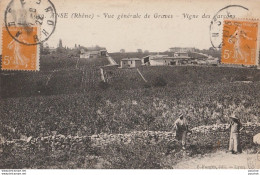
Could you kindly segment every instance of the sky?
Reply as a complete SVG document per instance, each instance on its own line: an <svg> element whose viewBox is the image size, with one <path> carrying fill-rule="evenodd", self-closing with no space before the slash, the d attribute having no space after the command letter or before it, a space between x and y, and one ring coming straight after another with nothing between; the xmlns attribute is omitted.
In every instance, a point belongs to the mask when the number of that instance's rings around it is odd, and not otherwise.
<svg viewBox="0 0 260 175"><path fill-rule="evenodd" d="M246 1L232 0L221 0L217 1L209 0L165 0L161 1L157 0L75 0L51 0L56 9L57 15L68 13L68 18L64 18L58 17L55 31L46 42L50 46L57 47L60 38L63 41L63 46L72 47L76 44L88 47L97 45L106 47L109 52L117 52L121 49L128 51L135 51L140 48L140 49L158 52L167 50L171 47L195 47L201 49L207 49L212 46L210 40L210 34L209 27L213 17L220 9L228 5L232 5L237 4L242 5L249 9L245 14L243 9L234 8L229 11L237 17L242 14L251 17L259 17L260 2L256 0ZM2 27L4 21L2 17L9 0L0 0L1 19L0 17ZM94 15L93 19L87 18L73 18L72 13L84 13L84 15ZM120 14L141 15L141 18L134 18L116 19ZM199 17L190 19L185 18L184 14L195 15ZM170 18L154 18L159 15L166 15ZM105 18L105 13L115 16L113 18ZM151 18L144 18L144 14L149 14ZM209 18L201 18L205 14Z"/></svg>

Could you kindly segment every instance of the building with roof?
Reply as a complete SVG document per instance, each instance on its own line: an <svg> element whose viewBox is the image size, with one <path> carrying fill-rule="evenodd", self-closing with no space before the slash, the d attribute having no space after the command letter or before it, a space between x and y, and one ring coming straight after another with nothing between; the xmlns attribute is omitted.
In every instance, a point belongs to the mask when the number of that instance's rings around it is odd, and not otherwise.
<svg viewBox="0 0 260 175"><path fill-rule="evenodd" d="M147 65L156 66L173 65L178 65L187 64L191 62L191 57L188 56L188 53L184 52L177 52L173 54L175 55L174 56L162 55L149 55L145 57L142 58L144 64Z"/></svg>
<svg viewBox="0 0 260 175"><path fill-rule="evenodd" d="M87 59L92 58L105 57L107 56L107 52L106 48L97 46L93 47L81 48L80 53L80 58L85 58Z"/></svg>
<svg viewBox="0 0 260 175"><path fill-rule="evenodd" d="M168 56L166 57L153 57L150 59L150 63L148 63L152 66L156 66L171 65L172 63L173 57L168 57Z"/></svg>
<svg viewBox="0 0 260 175"><path fill-rule="evenodd" d="M189 57L187 52L175 52L174 55L175 58L191 58Z"/></svg>
<svg viewBox="0 0 260 175"><path fill-rule="evenodd" d="M121 68L129 68L140 67L142 64L142 60L138 58L125 58L121 60Z"/></svg>
<svg viewBox="0 0 260 175"><path fill-rule="evenodd" d="M173 48L169 48L169 52L194 52L195 50L195 48L193 47L171 47Z"/></svg>

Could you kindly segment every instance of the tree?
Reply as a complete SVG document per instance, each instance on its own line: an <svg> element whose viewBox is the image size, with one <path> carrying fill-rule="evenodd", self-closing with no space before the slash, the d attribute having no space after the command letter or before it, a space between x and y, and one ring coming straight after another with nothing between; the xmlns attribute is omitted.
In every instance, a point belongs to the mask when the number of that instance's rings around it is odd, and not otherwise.
<svg viewBox="0 0 260 175"><path fill-rule="evenodd" d="M63 48L62 41L60 38L59 42L59 46L57 47L62 48Z"/></svg>
<svg viewBox="0 0 260 175"><path fill-rule="evenodd" d="M44 46L41 42L40 47L40 53L44 55L46 55L50 53L50 50L48 45L47 44L45 48Z"/></svg>

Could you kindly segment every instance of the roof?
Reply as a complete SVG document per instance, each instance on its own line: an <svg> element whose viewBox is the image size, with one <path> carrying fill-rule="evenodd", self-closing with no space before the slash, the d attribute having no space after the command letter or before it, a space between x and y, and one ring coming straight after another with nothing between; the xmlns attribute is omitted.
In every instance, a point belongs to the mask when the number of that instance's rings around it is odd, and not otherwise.
<svg viewBox="0 0 260 175"><path fill-rule="evenodd" d="M150 58L152 60L159 60L170 59L174 59L174 57L170 57L166 56L162 57L158 57L155 56Z"/></svg>
<svg viewBox="0 0 260 175"><path fill-rule="evenodd" d="M81 54L86 54L93 55L97 55L101 52L97 51L81 51Z"/></svg>
<svg viewBox="0 0 260 175"><path fill-rule="evenodd" d="M87 51L87 53L92 54L99 54L101 52L97 51Z"/></svg>
<svg viewBox="0 0 260 175"><path fill-rule="evenodd" d="M97 51L106 50L106 48L104 47L94 46L96 47L87 47L86 50L89 51Z"/></svg>
<svg viewBox="0 0 260 175"><path fill-rule="evenodd" d="M124 58L120 61L141 61L141 59L137 58Z"/></svg>
<svg viewBox="0 0 260 175"><path fill-rule="evenodd" d="M191 57L184 56L180 56L170 57L166 56L168 57L153 57L149 59L154 60L161 60L174 59L190 59Z"/></svg>
<svg viewBox="0 0 260 175"><path fill-rule="evenodd" d="M82 53L85 52L89 52L98 51L96 52L101 51L107 51L105 47L96 46L94 47L86 47L80 46L81 51Z"/></svg>
<svg viewBox="0 0 260 175"><path fill-rule="evenodd" d="M173 57L173 58L177 59L175 58L182 59L188 59L192 57L186 56L177 56Z"/></svg>
<svg viewBox="0 0 260 175"><path fill-rule="evenodd" d="M156 54L158 55L148 55L143 57L143 59L148 57L152 58L151 59L156 57L157 58L169 57L169 55L162 55Z"/></svg>
<svg viewBox="0 0 260 175"><path fill-rule="evenodd" d="M188 54L188 52L174 52L177 53L182 54L183 53Z"/></svg>

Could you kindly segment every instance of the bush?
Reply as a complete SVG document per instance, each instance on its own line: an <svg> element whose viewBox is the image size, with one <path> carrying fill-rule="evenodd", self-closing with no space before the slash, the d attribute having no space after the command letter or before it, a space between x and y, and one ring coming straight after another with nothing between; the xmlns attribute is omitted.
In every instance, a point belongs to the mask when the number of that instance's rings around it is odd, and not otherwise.
<svg viewBox="0 0 260 175"><path fill-rule="evenodd" d="M162 77L156 77L154 81L153 82L153 86L158 87L163 87L167 85L167 84L166 80Z"/></svg>
<svg viewBox="0 0 260 175"><path fill-rule="evenodd" d="M122 144L116 143L109 145L105 148L102 151L102 158L104 155L105 160L109 162L109 164L107 164L105 168L122 169L158 169L163 168L160 164L165 152L166 152L166 147L161 145L162 144L157 145L153 145L146 143L146 140L135 140L128 144Z"/></svg>

